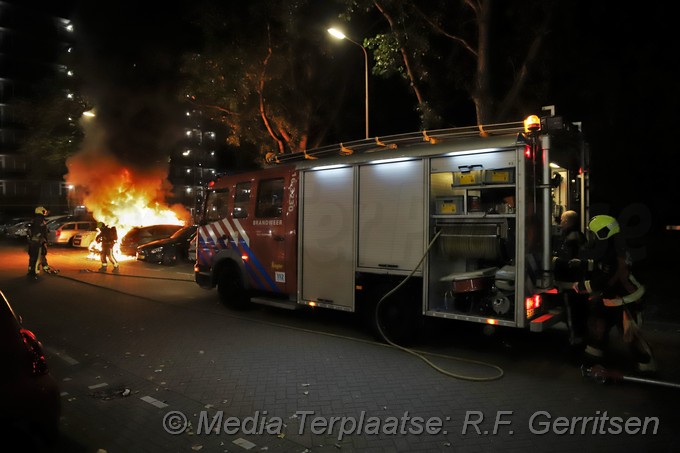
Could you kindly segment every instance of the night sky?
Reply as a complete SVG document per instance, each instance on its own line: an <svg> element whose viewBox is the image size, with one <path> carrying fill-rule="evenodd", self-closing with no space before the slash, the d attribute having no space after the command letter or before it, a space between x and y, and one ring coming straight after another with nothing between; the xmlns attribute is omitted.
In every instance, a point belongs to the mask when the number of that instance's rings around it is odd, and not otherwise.
<svg viewBox="0 0 680 453"><path fill-rule="evenodd" d="M573 1L572 17L557 18L552 32L550 57L543 63L555 69L544 104L557 106L557 113L572 121L580 121L591 145L593 203L613 214L621 213L633 205L641 205L650 212L655 227L668 223L680 224L677 196L680 192L673 164L676 152L675 133L679 95L677 62L678 48L677 27L669 2L651 2L642 6L637 3ZM172 126L170 115L171 102L164 106L176 83L175 72L180 52L194 45L186 27L186 15L181 3L162 4L157 8L142 8L134 2L76 2L73 17L79 23L91 71L90 88L106 103L113 126L124 132L127 127L145 124L150 128ZM393 82L372 81L371 117L414 118L411 108L376 98L383 94L393 94ZM126 149L134 153L150 145L141 141ZM416 131L418 124L406 124L401 132ZM163 131L155 130L153 136L163 136ZM380 128L380 118L373 123Z"/></svg>

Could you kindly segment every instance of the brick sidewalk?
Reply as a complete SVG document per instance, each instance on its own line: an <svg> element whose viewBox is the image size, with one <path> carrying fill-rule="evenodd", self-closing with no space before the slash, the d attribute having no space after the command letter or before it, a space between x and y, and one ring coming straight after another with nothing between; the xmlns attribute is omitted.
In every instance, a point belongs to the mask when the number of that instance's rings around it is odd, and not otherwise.
<svg viewBox="0 0 680 453"><path fill-rule="evenodd" d="M163 282L157 286L120 280L116 287L129 292L144 289L150 298L158 294L173 295L169 303L154 302L57 277L26 285L23 266L8 267L6 259L0 263L2 288L10 288L15 307L48 349L48 360L64 392L63 437L60 453L133 452L223 452L258 451L281 452L482 452L492 451L575 452L680 451L679 390L657 386L628 384L600 385L582 379L577 365L569 361L557 333L487 336L453 322L418 347L423 350L493 363L503 368L504 376L499 380L480 382L449 378L413 355L373 342L344 324L344 315L315 317L266 309L232 313L217 302L216 294L179 282ZM530 425L529 421L547 422L547 417L601 417L606 416L630 420L659 417L657 434L571 434L540 433L543 425ZM282 434L197 434L203 410L209 422L218 410L243 422L259 414L282 420ZM657 352L663 378L680 382L680 344L678 332L672 329L649 329L648 335ZM360 419L376 422L340 439L338 427L313 431L311 417L330 423L333 417ZM434 434L399 434L401 421L408 417L442 422ZM492 376L495 369L434 358L436 364L458 373ZM192 429L173 436L163 428L163 420L172 411L180 411L192 424ZM479 433L470 422L484 415ZM511 421L510 425L500 423L494 436L494 421ZM310 330L334 332L331 336ZM370 433L380 427L383 433ZM120 395L127 388L130 396Z"/></svg>

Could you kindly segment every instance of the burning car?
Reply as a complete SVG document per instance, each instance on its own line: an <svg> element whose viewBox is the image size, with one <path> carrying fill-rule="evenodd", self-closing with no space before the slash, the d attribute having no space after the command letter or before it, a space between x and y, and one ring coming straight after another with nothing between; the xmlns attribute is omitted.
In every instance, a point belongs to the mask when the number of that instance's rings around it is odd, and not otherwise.
<svg viewBox="0 0 680 453"><path fill-rule="evenodd" d="M135 227L129 230L122 238L120 242L120 250L123 255L132 256L136 256L138 246L140 246L156 240L170 237L176 232L182 228L182 225L170 224L158 224L160 225L155 225L140 227Z"/></svg>
<svg viewBox="0 0 680 453"><path fill-rule="evenodd" d="M183 227L177 231L170 237L149 242L137 248L137 260L160 263L166 265L173 265L180 261L188 261L192 241L196 238L197 226L193 225Z"/></svg>

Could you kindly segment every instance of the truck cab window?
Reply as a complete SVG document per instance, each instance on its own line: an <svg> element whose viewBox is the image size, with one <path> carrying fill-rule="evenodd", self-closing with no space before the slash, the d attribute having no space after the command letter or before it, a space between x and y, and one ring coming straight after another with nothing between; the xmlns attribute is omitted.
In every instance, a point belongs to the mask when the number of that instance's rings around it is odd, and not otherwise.
<svg viewBox="0 0 680 453"><path fill-rule="evenodd" d="M257 198L256 217L261 218L265 218L280 217L282 213L284 182L283 178L277 178L275 179L264 180L259 183Z"/></svg>
<svg viewBox="0 0 680 453"><path fill-rule="evenodd" d="M235 189L234 208L232 214L234 218L244 218L248 216L248 206L250 198L251 188L251 184L248 180L248 182L237 183Z"/></svg>
<svg viewBox="0 0 680 453"><path fill-rule="evenodd" d="M206 205L205 220L208 222L213 222L225 218L227 214L227 206L229 198L229 192L226 188L225 190L215 191L209 192Z"/></svg>

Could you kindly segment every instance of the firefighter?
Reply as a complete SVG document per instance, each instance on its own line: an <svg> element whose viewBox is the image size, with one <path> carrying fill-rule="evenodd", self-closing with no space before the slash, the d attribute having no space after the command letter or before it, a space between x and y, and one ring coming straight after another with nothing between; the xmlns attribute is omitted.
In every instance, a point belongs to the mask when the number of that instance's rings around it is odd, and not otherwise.
<svg viewBox="0 0 680 453"><path fill-rule="evenodd" d="M650 347L641 334L642 306L645 289L634 277L631 272L632 261L628 251L620 239L620 228L616 219L607 215L597 215L590 220L587 233L589 246L593 246L593 258L588 260L572 260L572 267L579 267L583 270L587 270L587 277L574 284L574 288L578 293L588 295L589 301L587 325L588 329L588 341L584 352L586 364L593 364L603 361L611 327L617 326L634 359L637 370L643 372L656 372L656 364Z"/></svg>
<svg viewBox="0 0 680 453"><path fill-rule="evenodd" d="M559 247L553 260L553 267L557 286L562 294L566 315L566 320L569 331L569 341L572 346L581 346L586 335L587 303L587 298L573 290L574 283L583 279L583 273L580 269L580 259L587 241L586 236L579 230L579 214L575 211L569 210L562 213L560 217L560 225Z"/></svg>
<svg viewBox="0 0 680 453"><path fill-rule="evenodd" d="M47 261L47 233L46 218L48 211L44 207L40 206L33 211L35 215L30 224L28 230L27 238L28 242L28 251L29 259L27 276L31 278L36 278L41 269L49 273L51 269Z"/></svg>
<svg viewBox="0 0 680 453"><path fill-rule="evenodd" d="M119 272L119 264L113 253L114 245L118 239L116 227L114 226L110 227L100 222L98 224L99 232L96 237L96 241L101 244L101 249L100 253L101 265L98 272L106 272L107 268L107 260L113 264L113 272Z"/></svg>

